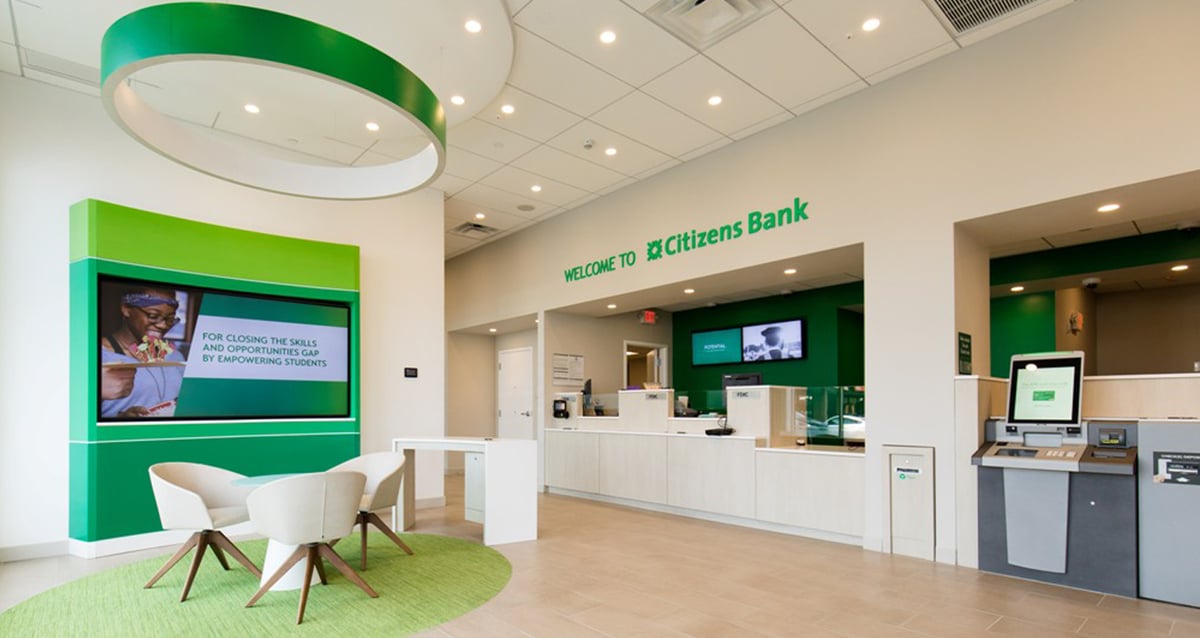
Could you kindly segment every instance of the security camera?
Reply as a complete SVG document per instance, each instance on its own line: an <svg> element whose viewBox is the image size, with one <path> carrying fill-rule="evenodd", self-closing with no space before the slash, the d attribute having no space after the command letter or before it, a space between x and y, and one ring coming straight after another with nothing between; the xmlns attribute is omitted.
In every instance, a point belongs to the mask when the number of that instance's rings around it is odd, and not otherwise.
<svg viewBox="0 0 1200 638"><path fill-rule="evenodd" d="M585 140L583 144L583 148L586 150L590 150L592 149L594 145L594 141L590 138Z"/></svg>
<svg viewBox="0 0 1200 638"><path fill-rule="evenodd" d="M1082 282L1083 286L1090 290L1095 290L1101 284L1102 280L1097 277L1087 277L1089 278L1084 278Z"/></svg>

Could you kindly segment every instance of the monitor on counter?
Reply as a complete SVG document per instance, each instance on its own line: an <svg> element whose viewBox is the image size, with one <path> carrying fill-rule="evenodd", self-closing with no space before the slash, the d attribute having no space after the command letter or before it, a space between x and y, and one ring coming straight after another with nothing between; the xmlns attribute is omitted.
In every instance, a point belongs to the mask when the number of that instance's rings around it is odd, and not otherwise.
<svg viewBox="0 0 1200 638"><path fill-rule="evenodd" d="M762 377L761 373L741 373L739 374L725 374L722 378L722 385L723 389L729 387L762 385Z"/></svg>
<svg viewBox="0 0 1200 638"><path fill-rule="evenodd" d="M1014 355L1011 360L1007 408L1008 422L1012 424L1056 425L1079 425L1081 421L1081 402L1084 353L1076 351L1031 355Z"/></svg>

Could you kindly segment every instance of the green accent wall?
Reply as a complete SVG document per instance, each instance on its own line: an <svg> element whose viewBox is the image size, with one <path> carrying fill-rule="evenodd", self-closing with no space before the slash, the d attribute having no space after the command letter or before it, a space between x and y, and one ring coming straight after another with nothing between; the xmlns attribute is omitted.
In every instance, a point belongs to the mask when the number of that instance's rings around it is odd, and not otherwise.
<svg viewBox="0 0 1200 638"><path fill-rule="evenodd" d="M993 259L990 266L990 281L993 286L1022 283L1071 275L1076 275L1200 258L1200 231L1184 232L1170 230L1165 231Z"/></svg>
<svg viewBox="0 0 1200 638"><path fill-rule="evenodd" d="M323 470L360 453L360 422L359 247L264 234L186 220L96 200L84 200L70 209L70 445L70 537L84 541L95 541L159 530L160 526L146 468L160 461L190 461L220 466L249 475ZM350 419L214 420L97 424L98 280L102 275L167 282L172 284L348 304L350 311ZM327 313L318 308L312 322L346 325L345 312ZM320 384L300 383L308 389Z"/></svg>
<svg viewBox="0 0 1200 638"><path fill-rule="evenodd" d="M1055 326L1055 292L1043 292L995 298L991 300L991 377L1007 378L1009 374L1009 363L1012 355L1054 351L1056 343Z"/></svg>
<svg viewBox="0 0 1200 638"><path fill-rule="evenodd" d="M691 406L704 411L717 407L704 405L705 392L721 389L722 374L760 372L765 384L803 386L863 385L863 315L844 308L863 305L863 284L853 283L838 286L675 313L673 319L673 385L677 392L688 392ZM803 317L807 320L807 358L797 361L764 362L701 366L691 364L691 336L694 331L717 329Z"/></svg>

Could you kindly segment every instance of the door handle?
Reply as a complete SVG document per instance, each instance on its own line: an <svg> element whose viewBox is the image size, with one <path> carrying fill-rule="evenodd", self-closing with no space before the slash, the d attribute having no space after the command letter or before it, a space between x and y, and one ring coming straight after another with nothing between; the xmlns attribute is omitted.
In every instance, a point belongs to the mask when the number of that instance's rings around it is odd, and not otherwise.
<svg viewBox="0 0 1200 638"><path fill-rule="evenodd" d="M531 416L531 412L529 411L526 411L518 413L522 416L529 417Z"/></svg>

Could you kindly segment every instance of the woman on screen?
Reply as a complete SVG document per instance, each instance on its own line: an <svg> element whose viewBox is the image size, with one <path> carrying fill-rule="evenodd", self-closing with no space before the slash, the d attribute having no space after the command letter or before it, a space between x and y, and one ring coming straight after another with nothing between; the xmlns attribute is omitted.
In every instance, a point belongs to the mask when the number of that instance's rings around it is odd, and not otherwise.
<svg viewBox="0 0 1200 638"><path fill-rule="evenodd" d="M182 382L185 358L165 336L179 321L177 314L180 304L175 290L167 288L138 287L126 288L120 299L120 318L118 326L100 335L100 411L103 418L139 418L172 415Z"/></svg>

